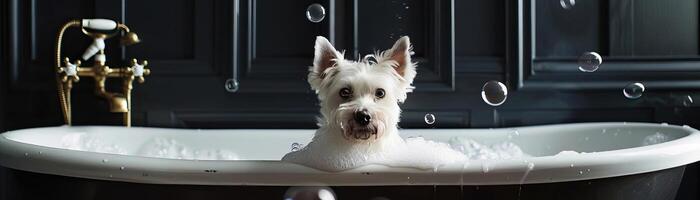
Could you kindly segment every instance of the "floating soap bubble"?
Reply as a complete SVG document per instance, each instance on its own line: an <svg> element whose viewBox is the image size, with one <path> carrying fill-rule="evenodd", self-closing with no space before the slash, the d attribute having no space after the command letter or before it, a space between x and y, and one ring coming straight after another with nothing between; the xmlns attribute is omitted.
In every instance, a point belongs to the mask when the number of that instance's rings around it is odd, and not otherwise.
<svg viewBox="0 0 700 200"><path fill-rule="evenodd" d="M320 200L334 200L335 198L334 194L329 190L331 189L322 189L317 192L319 193L317 193Z"/></svg>
<svg viewBox="0 0 700 200"><path fill-rule="evenodd" d="M312 22L317 23L321 22L325 17L326 13L325 8L321 5L317 3L313 3L315 4L312 4L307 7L306 14L307 19Z"/></svg>
<svg viewBox="0 0 700 200"><path fill-rule="evenodd" d="M631 83L626 86L623 90L623 93L626 98L631 99L636 99L640 98L645 90L645 86L641 83L637 82L635 83Z"/></svg>
<svg viewBox="0 0 700 200"><path fill-rule="evenodd" d="M493 80L485 83L482 89L481 95L483 100L488 104L492 106L499 106L504 103L506 99L508 94L508 89L503 83Z"/></svg>
<svg viewBox="0 0 700 200"><path fill-rule="evenodd" d="M283 199L286 200L335 200L336 198L331 188L325 187L291 187L286 191Z"/></svg>
<svg viewBox="0 0 700 200"><path fill-rule="evenodd" d="M563 8L568 10L569 9L574 8L572 7L576 4L575 0L560 0L560 4L562 7Z"/></svg>
<svg viewBox="0 0 700 200"><path fill-rule="evenodd" d="M369 54L363 57L363 59L364 62L367 62L371 64L376 64L377 62L376 58L373 54Z"/></svg>
<svg viewBox="0 0 700 200"><path fill-rule="evenodd" d="M688 96L683 97L683 106L688 107L692 105L694 101L693 101L692 97L688 95Z"/></svg>
<svg viewBox="0 0 700 200"><path fill-rule="evenodd" d="M593 72L597 70L602 63L602 58L598 53L594 52L586 52L579 56L578 60L579 70L583 72Z"/></svg>
<svg viewBox="0 0 700 200"><path fill-rule="evenodd" d="M424 122L425 120L426 124L431 125L435 123L436 119L434 115L429 113L424 116Z"/></svg>
<svg viewBox="0 0 700 200"><path fill-rule="evenodd" d="M225 87L226 91L231 92L236 92L239 88L239 84L237 80L233 79L227 79L225 83Z"/></svg>

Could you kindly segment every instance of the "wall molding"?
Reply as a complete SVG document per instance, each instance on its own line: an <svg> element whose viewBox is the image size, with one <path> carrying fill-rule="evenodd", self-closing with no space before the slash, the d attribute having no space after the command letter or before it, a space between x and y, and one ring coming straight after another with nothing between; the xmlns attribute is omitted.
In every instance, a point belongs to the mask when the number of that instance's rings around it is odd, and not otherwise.
<svg viewBox="0 0 700 200"><path fill-rule="evenodd" d="M509 83L519 90L597 90L620 89L630 82L642 81L647 89L700 89L700 80L696 78L700 76L700 56L682 57L646 57L638 59L622 58L605 58L599 70L593 73L583 73L578 71L577 57L545 58L538 58L536 52L536 39L535 0L519 0L513 2L509 1L508 6L517 8L516 14L509 17L509 19L518 23L509 23L509 32L517 33L510 38L516 46L510 48L510 59L515 59L515 63L508 66L515 66L516 70L508 70Z"/></svg>

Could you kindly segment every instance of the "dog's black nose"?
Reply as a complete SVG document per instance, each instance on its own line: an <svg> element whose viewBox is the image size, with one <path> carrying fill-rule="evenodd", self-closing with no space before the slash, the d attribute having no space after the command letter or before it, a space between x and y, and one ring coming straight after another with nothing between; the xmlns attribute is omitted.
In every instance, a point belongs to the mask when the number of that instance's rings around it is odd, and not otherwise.
<svg viewBox="0 0 700 200"><path fill-rule="evenodd" d="M362 125L367 125L369 124L371 120L371 116L367 110L362 110L360 111L356 111L354 114L354 120L358 123Z"/></svg>

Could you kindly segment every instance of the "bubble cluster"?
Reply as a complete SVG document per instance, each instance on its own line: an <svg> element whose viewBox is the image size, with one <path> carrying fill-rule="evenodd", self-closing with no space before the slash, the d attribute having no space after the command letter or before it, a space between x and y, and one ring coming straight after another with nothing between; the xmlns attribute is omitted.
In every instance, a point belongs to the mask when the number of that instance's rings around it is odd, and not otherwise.
<svg viewBox="0 0 700 200"><path fill-rule="evenodd" d="M666 142L673 139L671 137L663 133L657 132L655 134L649 135L644 138L642 142L642 145L646 146L648 145L652 145L661 143Z"/></svg>

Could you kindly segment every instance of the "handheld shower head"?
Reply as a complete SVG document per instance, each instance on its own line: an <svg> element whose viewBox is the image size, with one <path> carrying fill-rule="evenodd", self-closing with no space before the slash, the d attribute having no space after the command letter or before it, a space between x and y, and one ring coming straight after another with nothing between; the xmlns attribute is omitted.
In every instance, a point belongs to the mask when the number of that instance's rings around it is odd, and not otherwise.
<svg viewBox="0 0 700 200"><path fill-rule="evenodd" d="M118 23L116 21L108 19L82 19L81 22L81 27L86 28L88 28L98 30L102 30L106 31L113 30L116 28Z"/></svg>

